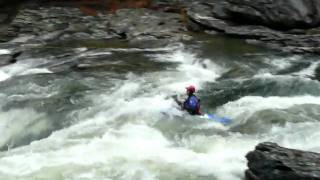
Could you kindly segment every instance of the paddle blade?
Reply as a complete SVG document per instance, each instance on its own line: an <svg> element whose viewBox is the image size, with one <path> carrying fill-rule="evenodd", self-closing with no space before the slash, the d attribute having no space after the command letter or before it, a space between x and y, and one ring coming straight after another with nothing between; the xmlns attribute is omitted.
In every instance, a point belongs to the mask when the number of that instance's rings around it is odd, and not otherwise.
<svg viewBox="0 0 320 180"><path fill-rule="evenodd" d="M221 123L225 125L229 124L233 121L229 118L223 117L219 117L213 114L207 114L205 115L207 119L216 121L217 122Z"/></svg>

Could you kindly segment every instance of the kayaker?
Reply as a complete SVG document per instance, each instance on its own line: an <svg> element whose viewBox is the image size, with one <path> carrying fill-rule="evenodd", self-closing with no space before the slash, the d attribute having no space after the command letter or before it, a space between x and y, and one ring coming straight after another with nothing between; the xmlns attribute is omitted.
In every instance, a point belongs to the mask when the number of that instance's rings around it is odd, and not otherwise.
<svg viewBox="0 0 320 180"><path fill-rule="evenodd" d="M200 108L200 99L194 94L196 90L195 86L191 85L187 87L186 88L186 92L188 97L187 98L182 104L182 108L188 112L192 115L201 115Z"/></svg>

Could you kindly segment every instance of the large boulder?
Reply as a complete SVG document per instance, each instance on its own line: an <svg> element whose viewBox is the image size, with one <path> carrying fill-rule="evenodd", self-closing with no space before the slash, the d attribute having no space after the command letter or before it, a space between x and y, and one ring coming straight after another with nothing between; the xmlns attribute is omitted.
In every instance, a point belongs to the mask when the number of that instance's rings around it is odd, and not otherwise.
<svg viewBox="0 0 320 180"><path fill-rule="evenodd" d="M316 27L320 25L320 1L316 0L258 0L260 1L252 0L226 0L222 1L216 0L212 0L203 4L210 7L210 13L216 18L227 20L241 24L247 24L262 25L276 29L287 29L300 28L304 29L309 28ZM207 13L207 8L202 6ZM191 8L195 7L192 4ZM202 4L197 2L196 4Z"/></svg>
<svg viewBox="0 0 320 180"><path fill-rule="evenodd" d="M228 2L222 4L225 12L231 20L248 24L258 24L263 25L274 28L280 29L303 28L317 27L320 23L320 1L316 0L258 0L260 1L252 0L225 0Z"/></svg>
<svg viewBox="0 0 320 180"><path fill-rule="evenodd" d="M0 5L14 4L15 3L23 1L21 0L0 0Z"/></svg>
<svg viewBox="0 0 320 180"><path fill-rule="evenodd" d="M222 1L218 0L212 0L208 2L196 2L189 5L187 12L189 29L196 31L200 30L211 31L217 31L232 36L248 39L247 42L254 44L264 45L270 48L280 50L287 52L304 53L320 53L320 26L320 10L319 12L320 1L308 1L300 0L290 1L278 0L280 1L270 0L263 0L259 1L247 0L226 0Z"/></svg>
<svg viewBox="0 0 320 180"><path fill-rule="evenodd" d="M0 9L0 27L5 24L11 23L10 22L16 15L18 11L19 7L19 4L24 1L22 0L0 0L0 4L1 8ZM0 34L2 34L1 32Z"/></svg>
<svg viewBox="0 0 320 180"><path fill-rule="evenodd" d="M249 180L320 180L320 154L316 153L297 150L284 148L279 146L274 143L260 143L254 151L248 153L246 157L248 160L248 166L249 168L246 172L246 179Z"/></svg>

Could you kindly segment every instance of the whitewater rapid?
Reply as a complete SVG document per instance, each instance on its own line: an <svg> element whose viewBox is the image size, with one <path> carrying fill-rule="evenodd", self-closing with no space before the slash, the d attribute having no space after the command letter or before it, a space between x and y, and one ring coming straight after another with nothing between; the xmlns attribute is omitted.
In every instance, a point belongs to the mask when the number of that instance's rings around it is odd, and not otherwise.
<svg viewBox="0 0 320 180"><path fill-rule="evenodd" d="M192 84L199 88L199 93L206 88L208 83L217 84L219 78L231 68L224 63L218 62L213 58L201 58L198 54L181 46L175 49L161 49L161 53L153 52L147 55L152 61L176 64L164 70L146 72L142 75L130 72L126 74L124 79L111 80L108 85L98 90L88 91L84 95L85 102L90 102L85 106L68 112L65 117L72 122L65 126L52 132L49 136L15 148L10 148L10 142L22 140L24 136L34 136L51 128L54 124L47 113L38 111L30 107L16 108L3 111L0 116L0 130L3 134L0 145L7 145L9 149L0 152L0 179L134 179L145 180L168 179L203 179L236 180L243 179L246 166L245 155L255 147L259 142L270 141L289 147L320 152L320 145L316 142L320 139L318 115L320 114L320 96L307 94L303 95L283 96L246 96L230 101L219 107L204 108L219 115L229 117L233 119L232 125L224 126L218 123L195 118L184 114L170 97L171 95L185 93L185 86ZM39 68L39 62L44 63L45 59L30 59L0 69L2 83L20 76L50 75L54 72L44 67ZM55 83L63 80L55 80L48 86L40 86L35 89L41 89L39 93L25 95L37 98L54 97L59 89L55 89ZM297 57L286 59L280 59L285 63L277 63L278 59L269 59L268 63L280 69L288 67L292 61L297 61ZM263 68L252 78L279 78ZM83 49L79 56L83 57L90 56L111 55L114 51L82 53L88 49ZM13 98L28 98L15 95L9 95L0 93L0 98L4 100L0 107L5 107L5 103ZM279 121L270 120L266 121L274 112ZM301 78L314 67L310 67L300 73ZM82 101L71 101L70 103L76 106ZM89 83L91 76L87 82L81 78L76 81ZM72 79L65 83L76 83ZM281 112L285 118L281 122ZM295 107L300 110L296 115ZM270 73L268 77L262 74L266 73Z"/></svg>

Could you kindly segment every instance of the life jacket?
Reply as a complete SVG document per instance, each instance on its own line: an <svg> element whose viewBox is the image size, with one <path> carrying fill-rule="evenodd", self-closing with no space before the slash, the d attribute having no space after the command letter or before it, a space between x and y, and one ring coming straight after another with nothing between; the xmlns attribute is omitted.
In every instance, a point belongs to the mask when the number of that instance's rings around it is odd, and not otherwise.
<svg viewBox="0 0 320 180"><path fill-rule="evenodd" d="M199 100L195 95L191 95L191 97L190 95L184 103L184 107L189 113L193 114L197 114L199 112L200 104Z"/></svg>

